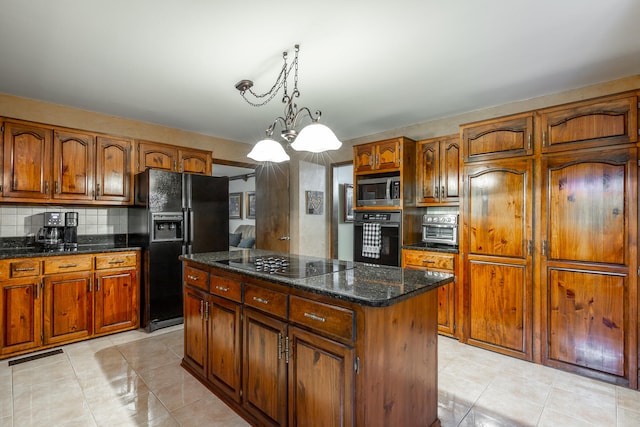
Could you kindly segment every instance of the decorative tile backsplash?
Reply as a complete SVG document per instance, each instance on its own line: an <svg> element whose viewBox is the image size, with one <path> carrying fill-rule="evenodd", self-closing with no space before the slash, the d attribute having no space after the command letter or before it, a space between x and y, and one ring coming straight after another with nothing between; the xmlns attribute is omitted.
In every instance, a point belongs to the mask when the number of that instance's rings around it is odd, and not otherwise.
<svg viewBox="0 0 640 427"><path fill-rule="evenodd" d="M31 235L35 235L44 224L43 212L59 212L64 213L70 211L74 211L79 213L78 235L103 235L127 233L128 224L127 219L127 208L111 207L98 208L70 207L21 206L2 205L0 209L0 237L21 237Z"/></svg>

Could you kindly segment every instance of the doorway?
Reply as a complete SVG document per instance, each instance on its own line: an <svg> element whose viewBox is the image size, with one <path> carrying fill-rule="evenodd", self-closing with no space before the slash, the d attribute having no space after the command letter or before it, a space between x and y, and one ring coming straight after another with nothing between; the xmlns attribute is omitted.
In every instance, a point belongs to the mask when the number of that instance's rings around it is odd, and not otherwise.
<svg viewBox="0 0 640 427"><path fill-rule="evenodd" d="M333 184L332 193L331 247L331 258L349 261L353 261L354 228L353 217L353 162L349 162L333 163L331 170L331 179Z"/></svg>

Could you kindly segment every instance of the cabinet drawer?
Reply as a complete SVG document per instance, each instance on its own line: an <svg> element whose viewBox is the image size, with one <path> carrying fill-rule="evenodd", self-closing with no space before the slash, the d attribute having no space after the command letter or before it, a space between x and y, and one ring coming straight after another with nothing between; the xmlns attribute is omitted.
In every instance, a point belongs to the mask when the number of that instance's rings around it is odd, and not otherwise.
<svg viewBox="0 0 640 427"><path fill-rule="evenodd" d="M403 251L404 262L403 265L407 267L434 268L454 271L454 254L439 254L431 252L419 251Z"/></svg>
<svg viewBox="0 0 640 427"><path fill-rule="evenodd" d="M318 331L324 332L330 335L352 341L354 337L354 314L351 310L322 303L294 296L291 296L290 320L298 324L306 326Z"/></svg>
<svg viewBox="0 0 640 427"><path fill-rule="evenodd" d="M237 302L241 302L242 298L242 286L241 282L227 278L214 275L210 275L210 293L226 298L230 299Z"/></svg>
<svg viewBox="0 0 640 427"><path fill-rule="evenodd" d="M95 257L95 270L128 267L135 267L136 265L137 258L135 253L112 253L114 254L99 255Z"/></svg>
<svg viewBox="0 0 640 427"><path fill-rule="evenodd" d="M92 269L92 258L91 254L86 256L69 256L50 258L44 259L44 274L50 274L81 271L88 271Z"/></svg>
<svg viewBox="0 0 640 427"><path fill-rule="evenodd" d="M249 306L282 318L287 318L287 295L279 292L257 286L246 284L245 287L245 305Z"/></svg>
<svg viewBox="0 0 640 427"><path fill-rule="evenodd" d="M40 259L36 260L31 260L11 261L9 269L10 269L10 278L29 277L36 276L40 275Z"/></svg>
<svg viewBox="0 0 640 427"><path fill-rule="evenodd" d="M189 266L184 266L184 275L183 279L184 283L206 291L210 290L209 289L209 276L208 272Z"/></svg>

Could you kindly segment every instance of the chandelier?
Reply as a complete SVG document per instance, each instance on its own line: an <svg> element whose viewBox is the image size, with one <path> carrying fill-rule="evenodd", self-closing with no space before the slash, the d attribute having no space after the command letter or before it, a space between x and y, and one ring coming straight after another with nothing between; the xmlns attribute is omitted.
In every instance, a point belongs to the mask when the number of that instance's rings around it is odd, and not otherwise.
<svg viewBox="0 0 640 427"><path fill-rule="evenodd" d="M266 137L257 143L247 156L256 161L280 162L289 160L290 157L280 143L273 138L273 134L277 125L282 128L280 135L290 147L297 151L306 151L317 153L340 148L342 144L331 129L319 122L321 111L317 109L314 114L306 107L298 108L294 100L300 96L298 88L298 59L299 45L295 44L295 58L290 65L287 61L287 51L283 52L283 66L275 82L269 91L262 94L256 94L252 89L254 83L250 80L241 80L235 86L247 103L255 107L263 106L273 99L280 90L284 91L282 101L285 105L284 116L278 116L266 130ZM307 116L312 122L297 132L298 122ZM289 94L288 81L292 71L294 72L294 89ZM257 101L250 100L246 94L253 96Z"/></svg>

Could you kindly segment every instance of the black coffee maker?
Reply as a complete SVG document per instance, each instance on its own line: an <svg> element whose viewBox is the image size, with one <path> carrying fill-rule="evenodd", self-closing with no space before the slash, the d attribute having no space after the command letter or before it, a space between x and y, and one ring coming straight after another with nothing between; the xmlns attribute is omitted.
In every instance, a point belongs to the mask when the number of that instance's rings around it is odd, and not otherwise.
<svg viewBox="0 0 640 427"><path fill-rule="evenodd" d="M39 244L41 244L44 250L52 251L63 250L64 246L63 236L64 234L64 222L63 215L59 212L44 212L44 226L39 231L37 240Z"/></svg>
<svg viewBox="0 0 640 427"><path fill-rule="evenodd" d="M64 251L76 251L78 248L77 238L78 216L78 212L65 212L65 221L63 241L64 241Z"/></svg>

